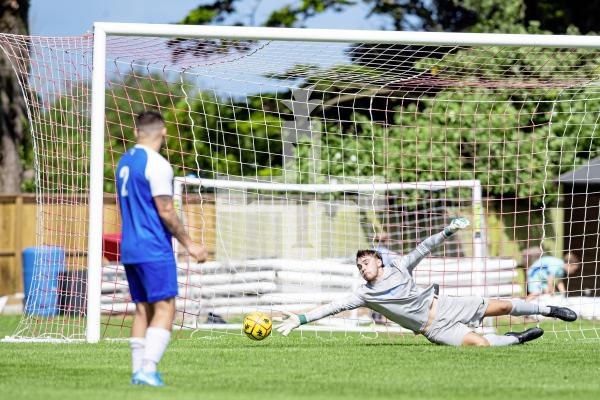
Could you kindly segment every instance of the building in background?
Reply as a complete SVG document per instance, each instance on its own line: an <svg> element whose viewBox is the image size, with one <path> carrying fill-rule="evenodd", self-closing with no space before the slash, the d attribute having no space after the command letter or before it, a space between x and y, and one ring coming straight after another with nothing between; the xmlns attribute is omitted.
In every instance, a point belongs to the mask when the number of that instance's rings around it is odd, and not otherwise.
<svg viewBox="0 0 600 400"><path fill-rule="evenodd" d="M597 275L600 256L598 249L600 245L600 157L597 157L578 169L564 174L559 177L558 182L564 195L563 201L564 213L564 241L563 248L574 252L582 261L581 273L568 279L568 291L573 295L594 295L599 286Z"/></svg>

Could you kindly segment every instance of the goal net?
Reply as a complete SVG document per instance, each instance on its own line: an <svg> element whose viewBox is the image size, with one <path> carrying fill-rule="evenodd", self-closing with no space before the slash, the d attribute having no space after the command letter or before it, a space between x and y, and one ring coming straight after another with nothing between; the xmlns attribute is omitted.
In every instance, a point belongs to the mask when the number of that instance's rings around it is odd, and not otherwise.
<svg viewBox="0 0 600 400"><path fill-rule="evenodd" d="M482 212L480 181L443 181L439 182L350 184L287 184L259 181L240 181L186 177L176 179L175 194L181 218L194 236L194 227L203 226L207 215L215 222L211 229L197 230L195 236L204 235L204 242L214 243L214 261L199 266L197 281L198 316L221 315L228 319L258 308L277 314L286 311L301 313L327 302L339 299L361 283L355 264L356 249L378 248L385 257L388 251L402 254L414 249L420 240L443 230L453 216L462 215L473 221L473 229L449 240L416 268L414 276L418 284L426 286L436 283L440 285L442 294L454 295L519 296L521 288L515 283L515 264L513 260L486 256L484 233L485 218ZM303 330L381 332L398 332L401 328L366 310L358 310L325 319Z"/></svg>
<svg viewBox="0 0 600 400"><path fill-rule="evenodd" d="M96 37L48 38L0 35L0 48L17 74L27 103L38 209L35 259L22 319L12 338L95 340L90 328L106 338L128 336L133 308L119 255L120 224L114 174L119 157L135 143L133 118L143 110L160 110L169 127L162 153L174 167L177 210L191 237L210 251L208 263L194 264L175 241L179 286L176 328L207 334L238 333L243 314L258 310L277 316L283 311L301 312L333 300L361 284L353 259L357 249L384 246L401 255L459 215L471 219L472 227L446 243L420 264L415 274L418 285L439 284L444 294L500 298L525 297L535 286L535 276L527 277L534 260L544 255L560 258L571 252L580 260L578 269L561 278L562 290L535 297L534 302L570 305L582 316L577 323L542 321L547 330L577 338L598 337L595 321L600 315L597 299L598 218L600 74L598 45L592 38L474 35L448 35L369 32L99 24ZM320 335L332 332L403 332L397 325L361 308L303 327ZM541 323L514 317L486 321L489 330Z"/></svg>

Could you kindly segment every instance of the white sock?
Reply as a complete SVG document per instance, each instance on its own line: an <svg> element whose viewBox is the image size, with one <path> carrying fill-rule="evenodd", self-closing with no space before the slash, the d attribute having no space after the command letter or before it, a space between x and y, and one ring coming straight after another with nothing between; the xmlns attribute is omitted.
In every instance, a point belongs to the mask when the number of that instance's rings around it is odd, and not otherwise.
<svg viewBox="0 0 600 400"><path fill-rule="evenodd" d="M163 328L149 327L146 333L146 341L145 352L144 352L142 368L144 372L155 372L157 368L157 365L160 361L169 343L171 332Z"/></svg>
<svg viewBox="0 0 600 400"><path fill-rule="evenodd" d="M539 310L541 315L546 316L550 313L550 307L548 306L539 306Z"/></svg>
<svg viewBox="0 0 600 400"><path fill-rule="evenodd" d="M517 338L518 337L507 335L486 334L488 335L484 335L484 338L489 342L491 346L505 346L514 345L519 343Z"/></svg>
<svg viewBox="0 0 600 400"><path fill-rule="evenodd" d="M540 308L538 304L524 301L519 299L511 299L510 301L513 307L509 314L513 316L518 316L535 315L540 314Z"/></svg>
<svg viewBox="0 0 600 400"><path fill-rule="evenodd" d="M132 360L132 372L134 373L142 368L142 363L145 347L145 338L132 337L129 341L131 350Z"/></svg>

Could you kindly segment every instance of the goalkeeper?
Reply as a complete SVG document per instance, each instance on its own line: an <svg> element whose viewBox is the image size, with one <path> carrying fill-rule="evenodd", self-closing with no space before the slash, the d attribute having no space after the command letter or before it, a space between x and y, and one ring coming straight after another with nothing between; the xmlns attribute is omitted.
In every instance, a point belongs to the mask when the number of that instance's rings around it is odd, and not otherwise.
<svg viewBox="0 0 600 400"><path fill-rule="evenodd" d="M426 239L414 250L404 257L390 254L388 264L384 265L382 254L373 250L361 250L357 252L356 261L359 272L367 282L345 298L320 307L302 315L287 313L288 317L276 329L285 336L301 325L347 310L363 307L369 308L382 314L392 321L416 333L422 334L433 343L457 346L504 346L524 343L543 336L543 330L538 327L531 328L523 332L510 332L503 335L489 334L481 336L469 328L480 326L483 318L504 315L520 316L540 314L549 317L559 318L564 321L575 321L578 315L567 307L541 306L518 299L506 300L494 300L481 297L458 297L438 295L438 285L432 285L426 288L417 287L412 276L413 269L434 249L459 230L468 227L469 221L464 218L456 218L441 232Z"/></svg>

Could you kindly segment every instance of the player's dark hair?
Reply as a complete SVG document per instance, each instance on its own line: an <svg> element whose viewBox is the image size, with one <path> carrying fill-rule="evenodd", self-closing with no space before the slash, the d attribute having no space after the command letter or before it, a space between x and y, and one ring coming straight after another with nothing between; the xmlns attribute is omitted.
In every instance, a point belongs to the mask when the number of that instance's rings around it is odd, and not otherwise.
<svg viewBox="0 0 600 400"><path fill-rule="evenodd" d="M136 127L138 131L142 134L150 135L154 134L157 130L161 130L165 125L164 120L159 112L155 111L145 111L136 116Z"/></svg>
<svg viewBox="0 0 600 400"><path fill-rule="evenodd" d="M564 262L570 264L579 264L580 262L580 260L578 256L571 252L569 252L565 254L563 258Z"/></svg>
<svg viewBox="0 0 600 400"><path fill-rule="evenodd" d="M383 262L383 260L380 253L379 252L374 250L367 249L365 250L358 250L356 256L356 260L364 256L374 256L378 258Z"/></svg>

